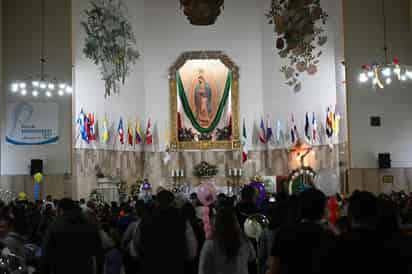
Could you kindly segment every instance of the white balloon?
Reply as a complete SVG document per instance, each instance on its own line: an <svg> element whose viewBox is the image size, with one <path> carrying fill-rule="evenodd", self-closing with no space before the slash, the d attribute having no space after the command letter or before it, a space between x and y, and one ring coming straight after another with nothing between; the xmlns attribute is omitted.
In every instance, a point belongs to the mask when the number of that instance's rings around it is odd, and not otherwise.
<svg viewBox="0 0 412 274"><path fill-rule="evenodd" d="M261 236L263 232L263 229L261 224L255 220L250 218L249 218L245 221L244 226L244 230L246 235L250 238L252 238L258 240Z"/></svg>
<svg viewBox="0 0 412 274"><path fill-rule="evenodd" d="M340 193L340 182L338 174L339 171L335 169L321 169L323 170L319 170L315 178L314 183L316 187L317 188L323 192L324 192L324 194L328 196L332 196L338 193Z"/></svg>

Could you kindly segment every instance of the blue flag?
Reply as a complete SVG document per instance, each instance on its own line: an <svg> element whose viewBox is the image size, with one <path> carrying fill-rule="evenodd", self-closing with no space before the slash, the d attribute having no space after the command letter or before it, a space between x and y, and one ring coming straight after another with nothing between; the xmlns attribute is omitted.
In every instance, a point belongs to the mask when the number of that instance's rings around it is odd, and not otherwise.
<svg viewBox="0 0 412 274"><path fill-rule="evenodd" d="M77 124L79 124L79 129L81 138L86 142L89 143L89 140L86 128L87 120L87 115L84 114L83 109L82 109L77 120Z"/></svg>

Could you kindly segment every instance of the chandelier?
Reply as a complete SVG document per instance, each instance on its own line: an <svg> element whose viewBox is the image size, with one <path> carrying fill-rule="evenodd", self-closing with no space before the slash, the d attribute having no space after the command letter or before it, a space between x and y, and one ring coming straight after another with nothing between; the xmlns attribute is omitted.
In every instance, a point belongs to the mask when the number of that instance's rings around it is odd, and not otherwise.
<svg viewBox="0 0 412 274"><path fill-rule="evenodd" d="M45 56L45 0L41 0L41 49L40 68L40 72L26 77L22 80L16 81L11 84L11 92L15 94L19 94L24 97L28 95L35 97L43 96L48 97L69 95L72 93L72 89L71 85L65 82L59 82L56 78L48 76L45 72L45 65L46 61Z"/></svg>
<svg viewBox="0 0 412 274"><path fill-rule="evenodd" d="M215 23L223 8L224 0L180 0L180 2L183 7L184 14L185 14L192 25L201 25L203 26L212 25Z"/></svg>
<svg viewBox="0 0 412 274"><path fill-rule="evenodd" d="M387 20L386 15L385 0L382 0L383 18L383 46L385 62L381 63L376 63L366 64L362 66L362 70L359 76L359 82L364 83L371 83L374 88L378 87L382 89L386 86L390 85L394 80L405 82L408 80L412 80L412 67L403 65L401 64L399 58L394 58L390 63L388 57L387 34Z"/></svg>

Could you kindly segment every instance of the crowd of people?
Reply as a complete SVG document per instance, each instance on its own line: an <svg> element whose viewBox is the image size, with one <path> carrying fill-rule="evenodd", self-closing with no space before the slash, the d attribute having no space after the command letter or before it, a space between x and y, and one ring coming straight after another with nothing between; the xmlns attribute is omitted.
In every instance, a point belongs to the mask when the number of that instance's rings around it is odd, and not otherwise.
<svg viewBox="0 0 412 274"><path fill-rule="evenodd" d="M201 215L203 206L194 192L188 200L176 199L174 194L166 190L161 190L148 201L133 199L124 203L99 204L93 201L74 201L70 199L53 200L49 195L45 201L28 202L24 200L0 205L0 246L3 258L12 255L21 259L21 269L28 269L43 274L103 274L161 274L165 273L200 274L249 274L352 273L412 273L412 254L409 250L410 239L402 228L401 205L396 197L382 196L377 197L369 192L356 191L346 199L339 198L339 217L335 222L328 221L327 197L320 191L315 189L306 190L298 195L278 195L262 204L256 205L256 191L251 187L247 186L242 189L240 200L221 194L208 210L212 226L212 236L206 238ZM244 222L253 214L264 214L269 221L258 239L249 239L244 232Z"/></svg>

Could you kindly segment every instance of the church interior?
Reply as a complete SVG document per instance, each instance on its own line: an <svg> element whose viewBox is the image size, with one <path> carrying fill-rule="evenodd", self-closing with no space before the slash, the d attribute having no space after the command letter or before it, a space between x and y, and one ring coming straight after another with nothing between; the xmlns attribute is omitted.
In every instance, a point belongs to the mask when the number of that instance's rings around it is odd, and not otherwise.
<svg viewBox="0 0 412 274"><path fill-rule="evenodd" d="M311 189L318 189L327 197L338 197L343 200L360 191L380 195L412 198L412 96L410 92L412 85L412 1L402 0L225 0L2 0L0 8L0 200L7 203L15 200L46 201L48 197L122 204L134 199L149 199L165 189L181 199L189 199L193 193L210 193L210 200L221 194L239 199L246 185L255 188L258 199L276 200L277 195L294 196Z"/></svg>

